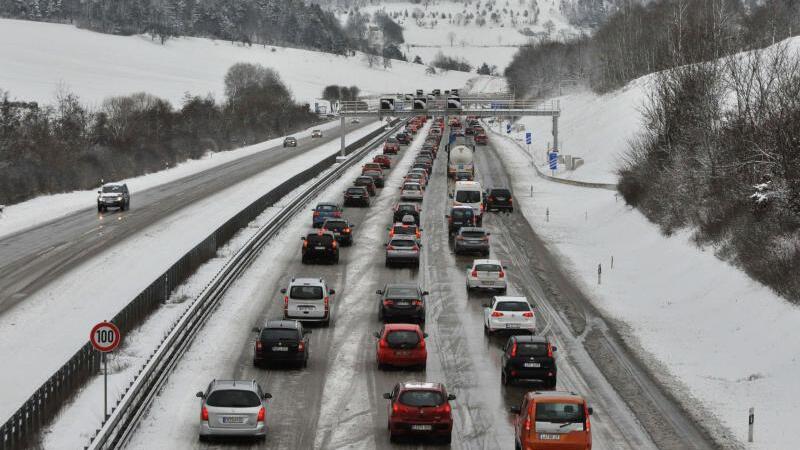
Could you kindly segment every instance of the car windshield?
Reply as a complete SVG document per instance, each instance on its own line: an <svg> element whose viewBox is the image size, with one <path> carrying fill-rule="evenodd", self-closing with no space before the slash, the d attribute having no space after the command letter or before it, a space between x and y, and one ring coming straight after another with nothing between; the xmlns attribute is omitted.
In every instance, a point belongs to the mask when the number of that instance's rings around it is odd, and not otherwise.
<svg viewBox="0 0 800 450"><path fill-rule="evenodd" d="M307 237L310 245L329 245L333 240L333 236L326 234L318 235L320 234L312 234Z"/></svg>
<svg viewBox="0 0 800 450"><path fill-rule="evenodd" d="M259 397L255 392L243 390L231 390L217 390L212 392L208 397L205 402L207 406L218 407L226 407L230 408L243 407L256 407L262 405Z"/></svg>
<svg viewBox="0 0 800 450"><path fill-rule="evenodd" d="M294 329L263 329L261 335L261 340L268 340L272 341L277 340L288 340L292 339L296 340L298 337L298 331Z"/></svg>
<svg viewBox="0 0 800 450"><path fill-rule="evenodd" d="M390 241L391 246L401 248L409 248L413 247L416 243L412 240L408 239L398 239Z"/></svg>
<svg viewBox="0 0 800 450"><path fill-rule="evenodd" d="M462 218L466 217L468 218L473 216L473 213L471 209L454 209L451 214L452 217L457 218Z"/></svg>
<svg viewBox="0 0 800 450"><path fill-rule="evenodd" d="M366 185L373 184L373 179L370 177L358 177L355 182L356 185Z"/></svg>
<svg viewBox="0 0 800 450"><path fill-rule="evenodd" d="M420 340L416 331L406 330L397 330L389 332L386 336L386 340L391 347L414 347L418 345Z"/></svg>
<svg viewBox="0 0 800 450"><path fill-rule="evenodd" d="M397 209L400 211L416 211L416 206L411 204L400 204Z"/></svg>
<svg viewBox="0 0 800 450"><path fill-rule="evenodd" d="M498 311L505 311L509 312L522 311L530 311L530 307L527 302L519 301L514 301L510 302L500 302L496 305L495 310Z"/></svg>
<svg viewBox="0 0 800 450"><path fill-rule="evenodd" d="M467 238L481 238L485 236L485 232L481 231L463 231L462 230L461 235Z"/></svg>
<svg viewBox="0 0 800 450"><path fill-rule="evenodd" d="M510 191L506 189L492 189L491 191L491 195L501 197L510 197L511 195Z"/></svg>
<svg viewBox="0 0 800 450"><path fill-rule="evenodd" d="M571 403L549 403L538 402L536 405L536 422L543 422L568 423L584 422L584 415L582 405Z"/></svg>
<svg viewBox="0 0 800 450"><path fill-rule="evenodd" d="M102 192L105 193L119 193L123 192L123 189L121 185L109 185L107 186L103 186L102 188Z"/></svg>
<svg viewBox="0 0 800 450"><path fill-rule="evenodd" d="M543 342L521 342L517 344L517 354L520 356L547 356L548 353L547 348L547 343Z"/></svg>
<svg viewBox="0 0 800 450"><path fill-rule="evenodd" d="M427 407L438 406L444 403L444 397L441 392L428 390L409 390L403 392L398 399L399 402L405 405L419 407Z"/></svg>
<svg viewBox="0 0 800 450"><path fill-rule="evenodd" d="M481 193L478 191L465 191L461 190L456 193L455 200L462 203L476 203L481 201Z"/></svg>
<svg viewBox="0 0 800 450"><path fill-rule="evenodd" d="M296 299L323 299L323 290L321 286L292 286L290 293L291 298Z"/></svg>
<svg viewBox="0 0 800 450"><path fill-rule="evenodd" d="M362 188L363 189L355 188L349 188L347 191L348 194L362 195L366 191Z"/></svg>
<svg viewBox="0 0 800 450"><path fill-rule="evenodd" d="M398 142L397 139L393 138L391 138L387 139L388 144L389 143L392 143L393 144Z"/></svg>
<svg viewBox="0 0 800 450"><path fill-rule="evenodd" d="M387 288L384 294L387 298L419 298L419 294L418 289L414 287L402 286L393 286Z"/></svg>
<svg viewBox="0 0 800 450"><path fill-rule="evenodd" d="M420 186L419 185L411 184L406 184L405 186L404 184L403 190L410 191L416 191L420 190Z"/></svg>
<svg viewBox="0 0 800 450"><path fill-rule="evenodd" d="M319 205L316 207L316 211L321 212L332 212L336 210L336 206L332 205Z"/></svg>
<svg viewBox="0 0 800 450"><path fill-rule="evenodd" d="M339 230L347 227L348 225L346 222L342 221L328 221L324 223L324 228L331 230Z"/></svg>
<svg viewBox="0 0 800 450"><path fill-rule="evenodd" d="M478 271L497 272L501 271L501 267L499 265L495 264L476 264L474 268L474 269Z"/></svg>

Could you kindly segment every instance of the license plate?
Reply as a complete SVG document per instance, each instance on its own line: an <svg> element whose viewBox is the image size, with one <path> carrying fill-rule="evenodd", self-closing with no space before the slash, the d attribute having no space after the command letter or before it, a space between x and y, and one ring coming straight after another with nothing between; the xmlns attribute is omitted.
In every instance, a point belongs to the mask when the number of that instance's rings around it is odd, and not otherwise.
<svg viewBox="0 0 800 450"><path fill-rule="evenodd" d="M506 324L505 327L508 328L518 328L521 326L518 324Z"/></svg>
<svg viewBox="0 0 800 450"><path fill-rule="evenodd" d="M411 429L417 431L428 431L432 430L432 425L419 424L411 425Z"/></svg>
<svg viewBox="0 0 800 450"><path fill-rule="evenodd" d="M240 424L244 423L244 417L236 416L223 416L222 419L222 423L225 424Z"/></svg>
<svg viewBox="0 0 800 450"><path fill-rule="evenodd" d="M504 201L507 199L504 197L497 197L497 200L500 201Z"/></svg>
<svg viewBox="0 0 800 450"><path fill-rule="evenodd" d="M410 302L406 301L399 301L396 303L400 306L409 306L410 304Z"/></svg>
<svg viewBox="0 0 800 450"><path fill-rule="evenodd" d="M532 362L530 363L524 363L524 367L529 368L540 368L541 366L541 364L540 363Z"/></svg>
<svg viewBox="0 0 800 450"><path fill-rule="evenodd" d="M398 356L407 356L411 353L408 351L397 351L394 353Z"/></svg>
<svg viewBox="0 0 800 450"><path fill-rule="evenodd" d="M542 440L560 440L561 435L559 434L546 434L543 433L539 434L539 439Z"/></svg>
<svg viewBox="0 0 800 450"><path fill-rule="evenodd" d="M322 246L317 246L313 248L316 250L326 250L326 247Z"/></svg>
<svg viewBox="0 0 800 450"><path fill-rule="evenodd" d="M313 306L306 305L305 305L298 306L298 309L301 310L313 310L316 308Z"/></svg>
<svg viewBox="0 0 800 450"><path fill-rule="evenodd" d="M281 352L288 352L288 347L283 347L275 346L277 347L272 347L273 352L274 351Z"/></svg>

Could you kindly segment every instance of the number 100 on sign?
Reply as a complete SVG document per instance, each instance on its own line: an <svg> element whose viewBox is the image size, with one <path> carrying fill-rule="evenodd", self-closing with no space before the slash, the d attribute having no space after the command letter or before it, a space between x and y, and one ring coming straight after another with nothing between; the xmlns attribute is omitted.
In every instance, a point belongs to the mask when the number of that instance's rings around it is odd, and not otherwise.
<svg viewBox="0 0 800 450"><path fill-rule="evenodd" d="M90 334L90 340L93 347L100 352L110 352L117 348L121 340L121 335L119 330L113 323L107 322L101 322L93 327Z"/></svg>

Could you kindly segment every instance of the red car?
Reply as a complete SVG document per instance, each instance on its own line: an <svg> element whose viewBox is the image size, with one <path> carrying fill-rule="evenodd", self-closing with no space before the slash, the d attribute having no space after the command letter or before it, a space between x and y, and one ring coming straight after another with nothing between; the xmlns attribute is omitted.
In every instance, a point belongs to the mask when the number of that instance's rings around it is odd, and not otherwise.
<svg viewBox="0 0 800 450"><path fill-rule="evenodd" d="M383 154L397 154L399 151L399 141L395 138L389 138L385 143L383 149Z"/></svg>
<svg viewBox="0 0 800 450"><path fill-rule="evenodd" d="M488 144L488 138L486 134L479 134L474 136L474 140L475 144L484 145Z"/></svg>
<svg viewBox="0 0 800 450"><path fill-rule="evenodd" d="M384 398L390 401L388 413L388 424L390 441L396 442L399 437L418 437L427 436L439 438L448 445L451 441L453 422L450 401L456 399L455 395L447 394L445 387L441 383L421 382L402 382L396 384L392 392L384 394Z"/></svg>
<svg viewBox="0 0 800 450"><path fill-rule="evenodd" d="M383 170L380 163L374 162L370 163L365 163L362 167L362 174L364 174L368 171L377 171L383 174Z"/></svg>
<svg viewBox="0 0 800 450"><path fill-rule="evenodd" d="M391 166L391 160L388 156L384 154L385 155L376 155L373 160L374 163L376 163L380 164L382 168L389 169Z"/></svg>
<svg viewBox="0 0 800 450"><path fill-rule="evenodd" d="M383 369L389 366L402 367L415 366L422 369L426 368L427 354L425 339L428 335L423 333L419 325L413 324L386 324L381 331L375 333L375 337L379 339L377 345L376 356L379 369Z"/></svg>
<svg viewBox="0 0 800 450"><path fill-rule="evenodd" d="M410 144L411 140L411 138L408 133L403 132L396 134L396 138L400 144L406 145Z"/></svg>

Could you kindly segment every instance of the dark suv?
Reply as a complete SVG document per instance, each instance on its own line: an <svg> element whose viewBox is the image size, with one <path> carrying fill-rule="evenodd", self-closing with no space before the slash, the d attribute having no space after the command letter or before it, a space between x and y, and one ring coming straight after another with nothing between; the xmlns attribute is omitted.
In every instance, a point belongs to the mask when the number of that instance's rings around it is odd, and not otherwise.
<svg viewBox="0 0 800 450"><path fill-rule="evenodd" d="M124 211L130 208L130 195L127 185L123 183L108 183L103 185L98 192L97 203L98 212L104 212L110 207L114 207L119 208L120 211Z"/></svg>
<svg viewBox="0 0 800 450"><path fill-rule="evenodd" d="M370 204L370 195L366 187L360 186L352 186L347 189L344 193L344 198L343 202L345 206L361 206L368 207Z"/></svg>
<svg viewBox="0 0 800 450"><path fill-rule="evenodd" d="M303 242L301 251L302 253L302 263L306 264L313 261L326 261L333 264L339 263L339 247L333 232L329 231L319 230L320 231L309 232L306 236L300 237Z"/></svg>
<svg viewBox="0 0 800 450"><path fill-rule="evenodd" d="M484 206L486 211L493 211L493 210L513 212L513 201L511 191L506 188L489 188L484 196Z"/></svg>
<svg viewBox="0 0 800 450"><path fill-rule="evenodd" d="M363 175L365 176L360 176L356 178L354 182L354 186L362 186L366 188L370 196L374 196L376 193L376 187L374 179L370 176Z"/></svg>
<svg viewBox="0 0 800 450"><path fill-rule="evenodd" d="M557 370L554 354L557 349L544 336L522 335L510 336L504 347L504 351L501 361L501 380L504 386L518 379L537 380L543 382L548 388L556 388Z"/></svg>
<svg viewBox="0 0 800 450"><path fill-rule="evenodd" d="M344 219L327 219L323 225L323 230L333 232L336 240L344 246L349 246L353 244L353 239L352 228L355 226Z"/></svg>
<svg viewBox="0 0 800 450"><path fill-rule="evenodd" d="M258 334L254 346L254 353L253 364L258 367L273 363L292 363L302 367L307 367L309 355L309 343L306 334L311 333L311 330L305 330L300 322L293 320L271 320L266 322L263 327L254 329Z"/></svg>
<svg viewBox="0 0 800 450"><path fill-rule="evenodd" d="M384 289L376 291L379 296L379 320L386 321L416 322L422 324L425 322L425 303L424 298L428 295L428 291L422 291L418 284L410 283L389 283L385 285Z"/></svg>
<svg viewBox="0 0 800 450"><path fill-rule="evenodd" d="M407 145L411 143L411 137L408 133L402 132L396 134L396 138L399 143L403 145Z"/></svg>
<svg viewBox="0 0 800 450"><path fill-rule="evenodd" d="M415 223L420 224L420 206L416 203L412 203L402 202L397 204L394 208L393 217L393 223L402 222L403 218L407 215L411 215L415 219Z"/></svg>
<svg viewBox="0 0 800 450"><path fill-rule="evenodd" d="M445 216L448 221L448 229L450 234L454 234L458 232L461 227L471 227L475 226L477 219L474 210L468 206L454 206L450 208L450 213Z"/></svg>

